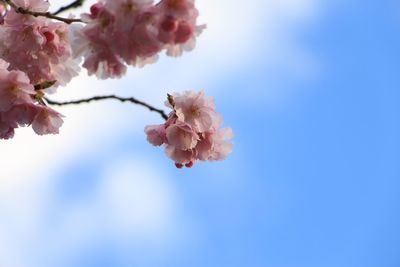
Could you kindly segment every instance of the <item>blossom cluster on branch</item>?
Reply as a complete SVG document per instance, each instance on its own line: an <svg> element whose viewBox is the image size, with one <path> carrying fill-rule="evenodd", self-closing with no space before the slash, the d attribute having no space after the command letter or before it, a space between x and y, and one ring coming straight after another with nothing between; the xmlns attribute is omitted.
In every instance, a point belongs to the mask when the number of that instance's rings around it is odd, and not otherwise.
<svg viewBox="0 0 400 267"><path fill-rule="evenodd" d="M59 132L59 127L63 124L62 115L49 107L41 104L40 99L35 97L37 94L34 86L30 83L30 79L24 72L16 70L8 71L9 64L6 62L0 59L0 139L8 139L14 137L14 129L20 126L32 125L33 130L39 135L50 134L54 134Z"/></svg>
<svg viewBox="0 0 400 267"><path fill-rule="evenodd" d="M49 106L86 103L107 99L114 99L143 106L154 112L158 112L166 120L165 124L148 126L145 129L149 142L155 145L165 145L167 154L175 163L178 168L185 166L190 167L197 161L225 159L232 149L232 145L226 141L232 137L232 131L228 128L221 129L222 116L216 113L213 98L204 96L203 92L188 91L169 95L167 105L174 110L168 116L164 111L134 98L122 98L114 95L104 96L97 96L87 99L64 102L50 101L47 95L68 84L80 71L80 66L86 69L89 75L96 75L99 79L120 78L125 74L127 66L142 67L147 64L155 62L160 52L165 51L167 55L175 57L194 48L197 37L206 26L197 24L198 11L193 0L162 0L155 4L152 0L100 0L91 6L90 11L77 18L70 16L66 18L58 16L59 13L81 5L83 0L75 1L52 14L48 11L50 4L45 0L0 0L0 139L8 139L14 137L14 130L19 127L31 126L38 135L59 133L59 129L63 123L62 115Z"/></svg>
<svg viewBox="0 0 400 267"><path fill-rule="evenodd" d="M165 0L156 5L150 0L133 1L121 0L113 0L98 3L92 6L89 14L83 14L82 18L87 24L77 31L78 41L75 47L76 56L83 55L84 59L83 65L88 71L89 75L94 74L99 78L120 77L125 73L127 65L140 67L156 61L159 51L167 50L167 55L178 56L182 54L183 50L192 50L195 45L195 38L205 26L196 26L196 20L198 12L194 5L194 0L179 1L175 0Z"/></svg>
<svg viewBox="0 0 400 267"><path fill-rule="evenodd" d="M232 145L225 140L232 138L232 132L230 128L220 128L222 121L222 116L216 112L213 97L206 97L202 91L199 92L187 91L181 94L179 93L169 96L166 105L173 109L165 123L160 125L150 125L145 128L148 141L155 146L160 146L164 144L166 153L175 163L178 168L185 166L190 168L197 160L206 161L224 160L232 150Z"/></svg>
<svg viewBox="0 0 400 267"><path fill-rule="evenodd" d="M3 24L0 28L0 57L10 63L10 69L23 71L27 74L32 84L38 84L47 81L56 81L55 86L60 85L66 85L75 76L79 73L79 68L78 61L72 57L72 44L70 34L70 27L65 23L49 19L45 17L34 17L30 15L22 14L11 8L6 14L4 18ZM15 4L22 8L37 12L46 12L49 7L49 3L42 0L14 0Z"/></svg>

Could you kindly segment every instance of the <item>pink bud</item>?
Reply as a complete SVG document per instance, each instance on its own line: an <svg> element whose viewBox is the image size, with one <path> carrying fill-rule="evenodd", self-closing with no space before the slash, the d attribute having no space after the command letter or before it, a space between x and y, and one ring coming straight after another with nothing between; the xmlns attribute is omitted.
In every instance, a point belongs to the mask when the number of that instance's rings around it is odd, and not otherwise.
<svg viewBox="0 0 400 267"><path fill-rule="evenodd" d="M183 168L183 164L177 163L175 163L175 166L179 169Z"/></svg>
<svg viewBox="0 0 400 267"><path fill-rule="evenodd" d="M43 34L46 38L47 42L51 42L53 41L55 37L53 33L49 32L44 32Z"/></svg>
<svg viewBox="0 0 400 267"><path fill-rule="evenodd" d="M194 164L193 161L189 161L191 162L185 164L185 165L187 168L191 168L193 165Z"/></svg>
<svg viewBox="0 0 400 267"><path fill-rule="evenodd" d="M193 28L188 24L184 22L181 22L178 27L175 39L176 44L177 43L184 43L188 41L192 36L193 34Z"/></svg>
<svg viewBox="0 0 400 267"><path fill-rule="evenodd" d="M173 32L177 31L178 27L178 22L175 18L171 17L166 17L162 23L161 22L161 27L164 31L169 32Z"/></svg>
<svg viewBox="0 0 400 267"><path fill-rule="evenodd" d="M99 3L97 3L93 5L90 8L91 16L92 18L96 18L100 12L104 7L103 8L103 4Z"/></svg>

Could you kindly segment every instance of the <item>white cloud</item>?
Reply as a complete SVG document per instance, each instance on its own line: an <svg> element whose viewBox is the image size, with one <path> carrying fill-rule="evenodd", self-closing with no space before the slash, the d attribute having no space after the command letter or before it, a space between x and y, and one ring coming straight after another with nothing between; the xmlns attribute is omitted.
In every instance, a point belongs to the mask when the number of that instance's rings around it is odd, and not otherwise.
<svg viewBox="0 0 400 267"><path fill-rule="evenodd" d="M176 189L168 176L155 167L157 163L143 157L139 159L121 158L114 161L109 165L99 166L102 171L97 184L91 189L87 199L79 203L71 202L65 202L53 194L49 194L55 184L50 181L42 183L31 190L24 190L13 196L6 199L2 196L0 207L2 211L2 219L0 223L0 264L19 267L38 266L59 266L62 262L70 260L78 256L77 252L87 251L96 244L105 240L118 243L129 243L133 241L143 247L149 248L162 254L172 250L182 242L186 242L192 236L184 234L187 228L180 207ZM135 257L145 260L147 256L139 254ZM131 253L139 253L133 247Z"/></svg>
<svg viewBox="0 0 400 267"><path fill-rule="evenodd" d="M107 220L111 228L111 231L119 233L123 237L141 237L158 239L163 236L167 235L173 225L176 214L176 193L167 176L155 167L157 164L148 160L128 158L130 159L119 159L108 166L105 171L102 178L102 182L99 189L98 202L105 206L109 212Z"/></svg>

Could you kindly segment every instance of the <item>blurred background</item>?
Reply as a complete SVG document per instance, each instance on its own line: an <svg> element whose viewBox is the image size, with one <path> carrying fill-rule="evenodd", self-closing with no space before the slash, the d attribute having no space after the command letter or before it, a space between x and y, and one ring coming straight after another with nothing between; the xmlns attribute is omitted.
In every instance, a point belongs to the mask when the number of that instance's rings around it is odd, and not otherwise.
<svg viewBox="0 0 400 267"><path fill-rule="evenodd" d="M62 100L114 93L124 96L134 96L162 108L167 92L204 89L207 95L215 96L218 111L224 115L224 125L232 127L235 133L233 154L224 162L196 164L192 169L177 170L161 149L147 144L143 129L146 124L162 123L161 117L138 106L110 101L57 109L67 117L58 136L38 137L29 129L18 130L14 139L0 142L0 267L11 267L314 267L396 267L400 266L400 43L400 2L396 0L369 1L353 0L219 0L211 1L199 0L200 22L207 23L208 29L199 37L196 50L177 59L161 56L157 64L130 70L124 79L101 81L86 76L85 70L67 88L60 88L54 99ZM52 10L69 1L53 0Z"/></svg>

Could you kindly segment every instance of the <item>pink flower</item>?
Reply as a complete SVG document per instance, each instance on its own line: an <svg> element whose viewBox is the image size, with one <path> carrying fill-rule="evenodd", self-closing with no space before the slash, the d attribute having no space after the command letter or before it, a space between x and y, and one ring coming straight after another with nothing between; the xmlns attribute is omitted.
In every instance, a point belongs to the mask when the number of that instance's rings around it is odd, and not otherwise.
<svg viewBox="0 0 400 267"><path fill-rule="evenodd" d="M110 77L117 78L122 77L126 72L126 67L116 55L107 47L103 47L97 46L93 53L88 55L83 65L88 71L89 75L95 74L100 79L105 79Z"/></svg>
<svg viewBox="0 0 400 267"><path fill-rule="evenodd" d="M203 91L197 92L187 91L181 94L176 94L168 96L167 106L173 109L165 123L161 125L152 125L145 128L147 139L151 144L158 146L164 144L167 156L173 160L177 168L181 168L184 166L191 168L196 161L211 161L224 160L231 153L233 148L232 144L227 141L233 137L232 130L228 128L219 129L223 117L215 111L215 105L212 97L206 97Z"/></svg>
<svg viewBox="0 0 400 267"><path fill-rule="evenodd" d="M197 160L196 159L195 154L195 150L183 150L179 149L172 145L167 145L165 151L168 157L169 157L174 161L178 168L179 168L180 165L183 165L192 163Z"/></svg>
<svg viewBox="0 0 400 267"><path fill-rule="evenodd" d="M88 24L84 27L75 29L75 34L77 38L74 41L74 53L76 58L83 56L84 60L83 66L88 70L88 74L91 75L95 74L99 79L114 78L118 78L125 74L126 70L126 67L118 54L114 52L115 43L122 41L121 38L117 38L115 30L115 24L116 16L107 9L105 7L101 2L91 7L91 14L85 14L83 18Z"/></svg>
<svg viewBox="0 0 400 267"><path fill-rule="evenodd" d="M163 0L158 4L159 12L161 14L160 25L159 38L164 44L167 51L167 55L175 57L180 56L185 51L190 51L195 47L196 41L196 37L205 29L205 25L196 25L196 21L199 13L194 4L194 0Z"/></svg>
<svg viewBox="0 0 400 267"><path fill-rule="evenodd" d="M62 115L54 110L48 107L40 105L26 103L24 104L17 105L8 111L4 112L0 112L0 139L8 139L14 136L14 129L20 126L27 126L32 125L33 130L39 135L54 134L59 134L59 128L63 125Z"/></svg>
<svg viewBox="0 0 400 267"><path fill-rule="evenodd" d="M49 2L44 0L13 0L13 2L16 6L37 12L45 12L48 10L49 6ZM16 27L24 25L26 23L32 23L36 18L27 14L26 15L18 13L11 9L7 14L7 24Z"/></svg>
<svg viewBox="0 0 400 267"><path fill-rule="evenodd" d="M47 18L20 14L11 9L5 16L0 35L0 54L2 58L10 63L10 69L22 71L26 73L32 84L38 84L47 81L57 81L56 85L64 85L77 75L79 68L77 62L72 59L72 51L70 39L69 26L64 23L51 20ZM19 0L14 2L18 6L30 9L30 10L44 12L48 10L49 2L42 0Z"/></svg>
<svg viewBox="0 0 400 267"><path fill-rule="evenodd" d="M116 29L123 31L130 31L135 25L137 18L142 15L145 11L150 10L153 6L153 0L109 0L105 2L105 8L114 14L118 14L116 22Z"/></svg>
<svg viewBox="0 0 400 267"><path fill-rule="evenodd" d="M33 121L32 126L33 130L39 135L52 134L57 134L59 133L59 129L62 125L63 124L62 115L54 110L48 107L42 106L37 106L38 110L36 115Z"/></svg>
<svg viewBox="0 0 400 267"><path fill-rule="evenodd" d="M234 146L226 141L233 138L233 133L231 128L223 128L211 135L212 145L212 147L210 155L208 159L208 160L213 161L225 160L232 151Z"/></svg>
<svg viewBox="0 0 400 267"><path fill-rule="evenodd" d="M25 8L36 12L44 12L48 10L49 6L49 2L44 0L13 0L14 4L15 4L19 7Z"/></svg>
<svg viewBox="0 0 400 267"><path fill-rule="evenodd" d="M126 65L141 67L156 61L160 52L166 50L168 55L175 56L181 55L183 50L191 50L194 46L195 38L204 27L196 25L198 13L193 0L171 1L162 1L155 5L152 0L104 0L92 5L89 14L83 14L82 19L87 23L84 27L77 29L79 38L75 39L76 52L74 53L77 58L83 56L84 60L83 66L88 69L90 75L95 74L101 78L117 78L124 74Z"/></svg>
<svg viewBox="0 0 400 267"><path fill-rule="evenodd" d="M7 111L2 114L2 117L4 121L11 125L27 126L31 125L37 113L37 107L35 104L29 103L25 103L17 105L16 105L11 109Z"/></svg>
<svg viewBox="0 0 400 267"><path fill-rule="evenodd" d="M4 61L0 59L0 112L8 111L15 105L23 103L33 103L32 98L36 93L32 84L31 86L29 79L26 74L20 71L9 71L3 67L8 67L8 64Z"/></svg>
<svg viewBox="0 0 400 267"><path fill-rule="evenodd" d="M5 70L7 70L8 69L10 64L4 60L2 59L0 59L0 71Z"/></svg>
<svg viewBox="0 0 400 267"><path fill-rule="evenodd" d="M10 124L10 123L3 121L3 120L0 115L0 139L11 139L14 135L14 129L18 127L19 126L15 123Z"/></svg>
<svg viewBox="0 0 400 267"><path fill-rule="evenodd" d="M37 92L27 76L24 72L14 70L9 72L8 68L10 64L0 59L0 139L11 139L14 135L14 130L19 127L29 126L31 125L35 132L40 135L47 134L53 134L58 133L59 129L63 122L61 114L50 108L43 105L44 104L37 99L41 97Z"/></svg>
<svg viewBox="0 0 400 267"><path fill-rule="evenodd" d="M155 146L160 146L165 143L166 143L166 134L165 127L162 123L162 125L154 125L146 126L145 129L145 134L146 132L148 142Z"/></svg>
<svg viewBox="0 0 400 267"><path fill-rule="evenodd" d="M195 148L197 152L197 156L199 160L207 161L215 161L222 160L226 159L228 155L233 151L233 145L226 141L233 138L233 134L231 128L224 128L214 132L210 132L204 133L201 139Z"/></svg>
<svg viewBox="0 0 400 267"><path fill-rule="evenodd" d="M178 149L183 150L187 150L191 149L195 147L199 139L199 138L198 134L194 131L190 125L182 123L178 123L170 126L166 129L166 134L167 142L168 144L173 146Z"/></svg>
<svg viewBox="0 0 400 267"><path fill-rule="evenodd" d="M173 96L174 100L174 109L179 120L186 123L190 125L198 132L202 132L209 131L214 126L219 126L220 120L220 116L216 113L213 99L210 97L205 97L203 91L197 92L187 91L182 94L176 94Z"/></svg>

